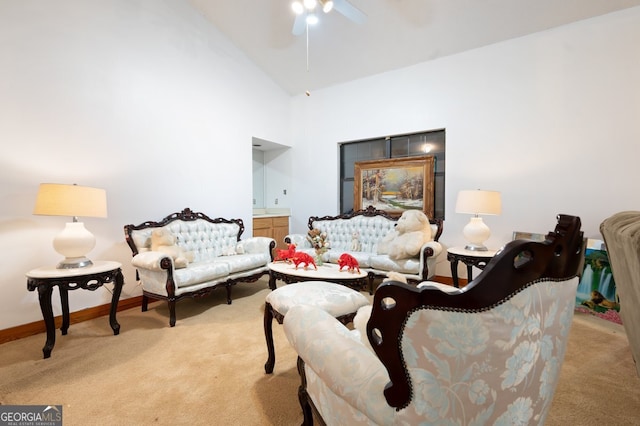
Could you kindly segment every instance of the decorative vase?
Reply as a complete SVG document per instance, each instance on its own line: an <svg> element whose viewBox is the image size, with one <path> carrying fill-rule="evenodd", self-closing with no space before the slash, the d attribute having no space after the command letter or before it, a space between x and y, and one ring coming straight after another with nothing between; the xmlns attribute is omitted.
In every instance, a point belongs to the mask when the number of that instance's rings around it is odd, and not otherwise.
<svg viewBox="0 0 640 426"><path fill-rule="evenodd" d="M322 255L324 252L324 251L320 249L317 249L315 250L316 254L314 257L314 261L316 264L316 266L321 266L323 263Z"/></svg>

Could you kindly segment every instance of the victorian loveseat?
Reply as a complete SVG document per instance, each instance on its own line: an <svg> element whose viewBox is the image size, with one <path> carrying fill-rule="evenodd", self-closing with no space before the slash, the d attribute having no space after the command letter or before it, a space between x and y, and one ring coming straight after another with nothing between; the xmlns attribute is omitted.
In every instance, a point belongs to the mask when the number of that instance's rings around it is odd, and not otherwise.
<svg viewBox="0 0 640 426"><path fill-rule="evenodd" d="M241 240L244 229L243 220L237 219L211 218L202 213L193 212L187 207L182 212L169 215L158 222L148 221L138 225L128 225L124 227L125 237L133 255L132 264L136 269L137 278L141 283L143 291L142 311L146 311L149 299L167 300L170 314L170 326L174 326L176 321L175 308L176 301L186 297L204 296L220 286L227 290L227 303L231 304L231 287L238 282L253 282L269 272L267 264L272 261L272 252L275 247L275 239L264 237L253 237ZM151 250L152 232L160 228L169 231L177 240L177 246L191 254L193 259L185 268L177 268L172 257L162 252Z"/></svg>
<svg viewBox="0 0 640 426"><path fill-rule="evenodd" d="M397 272L405 276L409 282L416 283L427 280L435 275L435 266L437 257L442 251L442 245L438 242L443 230L443 221L438 219L430 219L433 241L426 242L422 247L418 256L396 260L391 258L386 254L378 254L378 244L396 225L398 218L369 206L368 208L350 213L336 216L310 217L308 221L309 230L316 229L325 234L330 246L329 250L323 254L323 261L337 264L341 254L348 253L358 261L360 269L368 271L369 281L369 288L372 289L374 277L386 277L389 271ZM302 251L314 256L315 252L307 238L307 234L290 234L285 239L285 243L292 243L296 245L296 251Z"/></svg>
<svg viewBox="0 0 640 426"><path fill-rule="evenodd" d="M304 425L313 424L314 413L327 424L409 425L426 424L484 425L543 424L551 404L563 360L574 309L578 279L576 275L583 256L580 218L560 214L556 230L548 234L544 242L521 240L512 241L496 254L478 277L462 289L431 282L420 283L417 287L394 281L385 282L377 288L372 306L360 307L354 319L354 329L350 330L322 309L302 304L291 307L284 318L284 332L298 355L298 368L302 382L297 395L304 411Z"/></svg>

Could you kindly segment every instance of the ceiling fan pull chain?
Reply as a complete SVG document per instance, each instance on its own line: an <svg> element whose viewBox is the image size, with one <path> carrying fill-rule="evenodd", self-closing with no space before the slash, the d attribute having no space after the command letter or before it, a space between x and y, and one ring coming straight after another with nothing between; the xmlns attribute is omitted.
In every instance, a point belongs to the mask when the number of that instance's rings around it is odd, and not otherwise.
<svg viewBox="0 0 640 426"><path fill-rule="evenodd" d="M306 25L306 72L307 82L309 82L309 25L307 22ZM306 96L310 96L310 92L311 91L307 90L305 92Z"/></svg>
<svg viewBox="0 0 640 426"><path fill-rule="evenodd" d="M306 68L307 74L309 71L309 26L310 25L306 24Z"/></svg>

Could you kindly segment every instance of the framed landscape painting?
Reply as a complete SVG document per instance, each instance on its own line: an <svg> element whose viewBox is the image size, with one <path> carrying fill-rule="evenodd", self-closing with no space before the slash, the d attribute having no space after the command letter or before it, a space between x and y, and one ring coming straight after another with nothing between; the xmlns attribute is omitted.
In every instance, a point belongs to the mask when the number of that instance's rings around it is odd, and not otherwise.
<svg viewBox="0 0 640 426"><path fill-rule="evenodd" d="M406 210L415 209L423 211L430 218L434 218L434 156L421 156L396 159L375 160L356 162L354 166L354 210L365 209L370 206L394 216L399 215Z"/></svg>

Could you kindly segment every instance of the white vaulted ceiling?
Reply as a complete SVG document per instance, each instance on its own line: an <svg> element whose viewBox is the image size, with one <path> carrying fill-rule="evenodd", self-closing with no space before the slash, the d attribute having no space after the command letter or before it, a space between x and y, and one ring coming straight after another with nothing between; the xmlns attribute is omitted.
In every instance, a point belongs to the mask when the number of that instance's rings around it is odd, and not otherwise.
<svg viewBox="0 0 640 426"><path fill-rule="evenodd" d="M279 85L293 95L384 72L537 32L626 8L640 5L640 0L348 0L368 16L366 22L359 25L334 10L328 14L319 13L320 22L309 30L309 58L307 70L307 33L295 37L291 32L295 16L290 8L291 0L188 0L197 9Z"/></svg>

